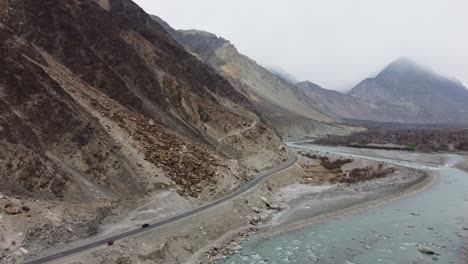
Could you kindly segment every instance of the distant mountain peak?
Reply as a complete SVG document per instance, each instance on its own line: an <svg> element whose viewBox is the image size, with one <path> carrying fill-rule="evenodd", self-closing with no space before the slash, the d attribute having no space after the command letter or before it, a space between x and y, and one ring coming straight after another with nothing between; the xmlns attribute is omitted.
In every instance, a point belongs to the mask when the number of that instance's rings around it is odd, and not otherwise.
<svg viewBox="0 0 468 264"><path fill-rule="evenodd" d="M397 74L397 75L413 73L418 73L435 74L434 72L424 67L412 60L407 57L400 57L391 63L382 70L377 77L380 76L388 75L389 74L393 75Z"/></svg>
<svg viewBox="0 0 468 264"><path fill-rule="evenodd" d="M446 77L407 58L403 57L392 62L385 68L374 78L368 78L360 83L347 94L377 105L383 102L389 103L404 109L403 113L399 112L398 116L405 116L404 121L415 122L424 122L428 123L435 122L466 122L468 115L460 113L459 109L468 110L468 90L458 81Z"/></svg>

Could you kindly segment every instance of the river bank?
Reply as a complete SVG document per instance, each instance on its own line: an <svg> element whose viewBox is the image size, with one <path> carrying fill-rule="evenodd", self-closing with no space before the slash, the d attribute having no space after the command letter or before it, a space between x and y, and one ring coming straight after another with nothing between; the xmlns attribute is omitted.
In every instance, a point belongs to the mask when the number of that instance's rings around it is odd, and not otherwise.
<svg viewBox="0 0 468 264"><path fill-rule="evenodd" d="M399 167L395 173L387 177L357 184L333 183L327 182L338 173L364 167L378 167L383 161L352 157L352 162L344 164L340 170L329 170L320 165L322 161L320 156L327 156L331 165L337 160L348 159L349 154L343 153L333 154L324 152L316 153L318 157L314 159L299 153L303 150L291 150L291 155L296 155L301 159L295 165L268 178L248 193L205 212L192 217L163 227L153 232L148 232L139 236L120 240L113 246L100 248L95 251L73 256L62 263L108 264L119 263L208 263L225 259L232 254L237 258L242 251L245 243L259 239L267 238L266 233L279 235L293 229L302 228L320 220L324 222L347 214L351 215L363 209L377 205L370 202L378 202L379 196L385 203L392 194L399 198L404 190L419 190L431 183L432 178L416 173L415 169L406 168L397 162L391 166ZM445 159L426 156L421 157L428 166L434 166L438 163L442 164Z"/></svg>
<svg viewBox="0 0 468 264"><path fill-rule="evenodd" d="M209 247L205 255L200 254L189 263L198 263L223 262L230 255L238 256L242 249L242 244L251 237L255 239L264 239L297 230L312 224L321 223L337 217L354 214L369 208L380 205L390 200L397 199L429 187L436 179L436 175L420 171L416 169L402 166L394 166L398 169L391 176L353 184L333 184L311 185L296 183L281 187L271 198L271 203L283 209L272 214L267 221L251 229L238 230L224 237ZM358 158L353 158L353 162L345 165L342 169L347 170L380 164L380 161ZM345 158L345 155L311 151L310 153L316 155L324 155L333 160ZM444 162L442 158L438 159L424 157L425 161L432 164Z"/></svg>
<svg viewBox="0 0 468 264"><path fill-rule="evenodd" d="M466 172L468 172L468 158L465 158L465 159L457 164L456 163L456 167Z"/></svg>
<svg viewBox="0 0 468 264"><path fill-rule="evenodd" d="M329 204L340 204L339 199L328 199L324 194L334 189L329 188L307 199L292 199L299 210L281 213L279 225L266 227L248 241L241 244L243 248L240 252L218 263L226 263L359 263L462 263L468 232L464 231L465 220L468 215L468 196L465 191L468 186L468 174L452 166L465 164L466 157L450 154L415 154L371 150L369 159L380 162L384 160L391 164L407 167L411 174L416 170L425 170L428 176L423 176L399 192L391 192L400 184L390 185L389 195L332 212L309 218L307 211L326 210L334 207ZM313 149L319 149L324 153L356 158L365 154L359 150L314 146ZM436 253L430 256L424 253L426 248ZM295 223L288 223L292 215L294 220L306 218ZM314 203L306 200L320 200L314 208ZM383 189L368 184L378 192ZM394 181L393 175L385 179ZM398 159L389 159L384 157L393 157Z"/></svg>

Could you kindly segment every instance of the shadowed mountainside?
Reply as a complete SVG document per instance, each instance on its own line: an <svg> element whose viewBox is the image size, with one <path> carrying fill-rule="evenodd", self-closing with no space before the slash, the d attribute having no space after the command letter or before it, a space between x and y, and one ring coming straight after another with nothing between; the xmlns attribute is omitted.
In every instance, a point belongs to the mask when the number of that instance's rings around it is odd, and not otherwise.
<svg viewBox="0 0 468 264"><path fill-rule="evenodd" d="M25 256L20 247L25 246L39 252L55 245L94 235L105 217L114 214L124 214L149 200L171 209L172 213L195 204L218 197L241 186L260 170L274 166L285 159L286 152L274 130L265 123L249 100L213 69L186 51L152 18L130 0L48 0L40 1L18 0L0 0L0 182L0 206L8 209L1 226L0 256Z"/></svg>
<svg viewBox="0 0 468 264"><path fill-rule="evenodd" d="M247 133L222 142L224 154L242 159L271 152L274 157L280 143L271 129L261 122L246 98L213 70L188 53L172 39L170 35L133 2L125 0L102 1L49 1L4 1L2 35L2 85L0 101L2 105L1 121L2 146L10 151L4 152L2 180L17 187L6 190L33 190L37 187L63 197L65 186L74 178L69 174L86 175L89 181L100 183L108 180L105 186L119 192L123 187L135 185L135 191L143 188L127 177L136 174L133 167L127 164L128 154L119 150L128 144L144 156L144 160L165 171L169 177L184 188L193 188L193 196L202 189L192 186L193 182L187 178L194 177L194 182L208 180L216 169L216 160L222 160L213 148L220 144L217 139L233 131L240 130L254 122L258 124ZM17 151L28 157L26 164ZM253 167L270 166L261 162ZM198 155L189 150L201 151ZM119 131L113 129L111 120ZM111 177L111 172L121 176Z"/></svg>

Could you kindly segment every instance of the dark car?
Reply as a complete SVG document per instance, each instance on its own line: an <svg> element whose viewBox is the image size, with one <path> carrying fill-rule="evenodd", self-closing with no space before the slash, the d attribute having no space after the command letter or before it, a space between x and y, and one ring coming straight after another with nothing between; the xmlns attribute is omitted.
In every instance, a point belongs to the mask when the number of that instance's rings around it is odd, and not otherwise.
<svg viewBox="0 0 468 264"><path fill-rule="evenodd" d="M114 241L108 241L107 245L110 246L112 246L114 243Z"/></svg>
<svg viewBox="0 0 468 264"><path fill-rule="evenodd" d="M143 223L142 228L147 228L151 225L147 224L144 224Z"/></svg>

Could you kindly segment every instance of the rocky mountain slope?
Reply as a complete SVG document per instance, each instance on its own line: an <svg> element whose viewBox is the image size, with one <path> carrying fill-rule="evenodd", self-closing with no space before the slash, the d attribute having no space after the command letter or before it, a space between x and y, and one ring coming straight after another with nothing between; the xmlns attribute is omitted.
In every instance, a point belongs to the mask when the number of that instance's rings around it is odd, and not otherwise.
<svg viewBox="0 0 468 264"><path fill-rule="evenodd" d="M407 59L402 58L390 64L377 77L364 80L347 94L325 89L308 81L296 84L310 99L316 108L327 115L345 119L403 123L466 123L468 119L468 90L460 83L450 80L428 70Z"/></svg>
<svg viewBox="0 0 468 264"><path fill-rule="evenodd" d="M231 84L207 65L188 53L154 20L130 0L49 0L39 1L17 0L0 0L0 182L0 216L2 239L0 243L0 255L26 252L18 249L23 245L38 246L38 250L95 233L101 220L112 211L123 213L133 206L162 192L172 192L181 200L194 204L230 191L242 184L259 170L277 164L286 156L278 136L264 123L246 97L233 88ZM67 229L85 228L76 234L68 233Z"/></svg>
<svg viewBox="0 0 468 264"><path fill-rule="evenodd" d="M460 83L449 79L424 68L406 58L402 58L395 61L389 65L374 78L370 78L363 81L350 91L349 95L364 100L365 103L379 106L383 103L388 103L400 109L402 113L396 115L389 109L384 111L397 117L391 121L405 122L426 123L457 122L468 122L468 90Z"/></svg>
<svg viewBox="0 0 468 264"><path fill-rule="evenodd" d="M311 99L316 107L322 112L334 117L355 120L372 120L386 122L404 122L410 119L406 119L406 110L394 104L384 101L375 102L366 100L336 91L325 89L313 83L307 81L296 84L296 86L305 92L307 96Z"/></svg>
<svg viewBox="0 0 468 264"><path fill-rule="evenodd" d="M210 33L197 30L175 30L159 17L153 16L175 39L189 51L197 55L201 60L205 61L230 81L233 86L248 98L273 125L278 133L285 137L296 137L334 133L345 133L348 128L330 124L337 120L321 112L316 109L313 101L306 96L303 91L279 76L272 73L238 51L229 41Z"/></svg>
<svg viewBox="0 0 468 264"><path fill-rule="evenodd" d="M309 81L306 81L295 84L300 89L312 100L314 105L322 112L332 116L345 118L366 117L370 114L366 112L362 103L359 99L346 94L341 93L337 91L325 89L316 84Z"/></svg>

